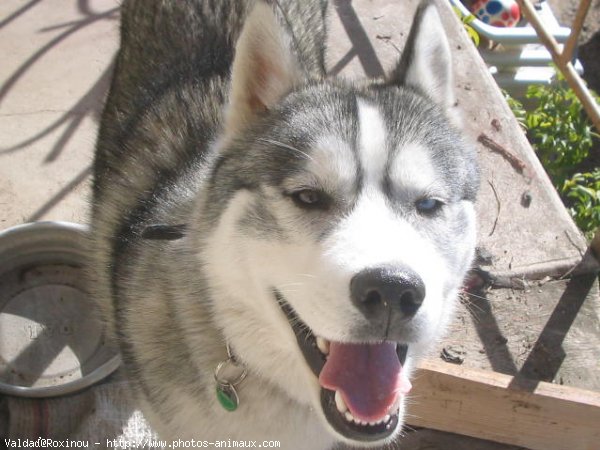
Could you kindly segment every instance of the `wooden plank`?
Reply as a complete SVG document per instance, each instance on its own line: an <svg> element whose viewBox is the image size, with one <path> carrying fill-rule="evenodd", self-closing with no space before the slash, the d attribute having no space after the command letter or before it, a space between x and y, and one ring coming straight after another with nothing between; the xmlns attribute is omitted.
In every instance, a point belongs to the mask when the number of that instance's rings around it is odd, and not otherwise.
<svg viewBox="0 0 600 450"><path fill-rule="evenodd" d="M538 450L591 450L600 448L600 393L543 382L530 382L531 391L512 387L515 383L514 377L494 372L477 370L441 362L425 361L420 366L414 378L413 387L408 404L408 423L413 426L425 427Z"/></svg>

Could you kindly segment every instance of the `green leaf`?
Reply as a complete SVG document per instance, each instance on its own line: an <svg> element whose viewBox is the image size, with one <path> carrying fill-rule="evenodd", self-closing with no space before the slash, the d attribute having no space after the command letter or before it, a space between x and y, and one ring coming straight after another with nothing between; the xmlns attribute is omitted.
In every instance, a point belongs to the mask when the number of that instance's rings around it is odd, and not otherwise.
<svg viewBox="0 0 600 450"><path fill-rule="evenodd" d="M469 36L477 48L480 44L480 37L476 30L473 28L465 24L465 28Z"/></svg>
<svg viewBox="0 0 600 450"><path fill-rule="evenodd" d="M555 84L550 86L530 85L526 92L526 97L533 106L525 112L522 104L506 94L507 102L514 114L527 127L527 136L535 150L538 157L563 198L569 212L579 227L588 235L600 226L600 168L596 167L592 171L585 173L577 173L577 167L590 158L590 151L593 147L595 139L600 139L598 131L593 128L576 95L568 87L563 76L559 73Z"/></svg>

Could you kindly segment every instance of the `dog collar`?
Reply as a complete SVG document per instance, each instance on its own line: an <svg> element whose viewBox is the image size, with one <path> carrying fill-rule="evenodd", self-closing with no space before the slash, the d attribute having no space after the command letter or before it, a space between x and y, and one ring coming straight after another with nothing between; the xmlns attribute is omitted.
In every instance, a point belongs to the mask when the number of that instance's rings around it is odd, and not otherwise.
<svg viewBox="0 0 600 450"><path fill-rule="evenodd" d="M152 224L145 227L142 232L141 236L143 239L154 240L176 240L180 239L184 237L187 226L184 224L171 225L165 224Z"/></svg>
<svg viewBox="0 0 600 450"><path fill-rule="evenodd" d="M235 411L239 405L239 397L236 388L247 376L247 369L237 361L231 350L229 344L226 345L228 358L218 363L214 372L214 377L216 384L216 393L217 399L222 407L228 411ZM226 376L225 371L229 368L229 372L234 372L234 376Z"/></svg>

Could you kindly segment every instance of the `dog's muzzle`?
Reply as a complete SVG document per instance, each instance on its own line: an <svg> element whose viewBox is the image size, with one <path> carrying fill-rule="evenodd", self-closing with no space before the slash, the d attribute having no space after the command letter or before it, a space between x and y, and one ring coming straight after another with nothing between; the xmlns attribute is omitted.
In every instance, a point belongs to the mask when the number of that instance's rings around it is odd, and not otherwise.
<svg viewBox="0 0 600 450"><path fill-rule="evenodd" d="M352 343L330 342L313 334L309 327L304 324L279 292L274 292L280 307L285 314L296 336L297 341L306 361L317 378L321 387L321 404L324 414L332 428L347 439L363 442L374 442L386 439L395 433L399 425L399 411L401 399L412 387L403 369L408 349L407 345L384 338L392 333L395 322L408 320L416 314L425 296L425 288L419 277L407 271L394 271L387 267L363 270L352 279L350 287L352 302L383 338L379 341L364 343Z"/></svg>

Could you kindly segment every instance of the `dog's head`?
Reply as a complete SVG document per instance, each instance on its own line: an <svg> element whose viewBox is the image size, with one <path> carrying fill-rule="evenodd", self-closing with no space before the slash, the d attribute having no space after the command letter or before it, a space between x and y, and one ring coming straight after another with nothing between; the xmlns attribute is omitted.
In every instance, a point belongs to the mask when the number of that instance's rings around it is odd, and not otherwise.
<svg viewBox="0 0 600 450"><path fill-rule="evenodd" d="M259 2L250 16L239 41L233 70L231 104L225 123L225 137L208 183L209 193L200 212L216 230L206 237L203 259L216 297L215 316L238 356L251 371L272 381L296 400L313 405L335 435L346 442L381 444L395 435L402 424L403 399L410 389L409 375L413 362L434 340L450 319L457 292L472 261L475 242L474 198L479 184L475 155L446 117L453 98L449 47L433 2L420 5L402 60L387 81L358 86L333 80L315 80L303 75L302 64L289 49L289 40L268 6Z"/></svg>

